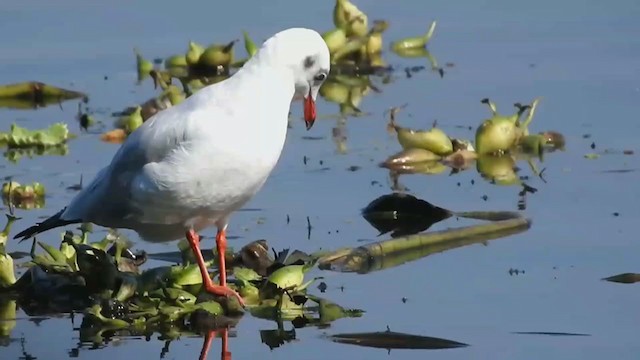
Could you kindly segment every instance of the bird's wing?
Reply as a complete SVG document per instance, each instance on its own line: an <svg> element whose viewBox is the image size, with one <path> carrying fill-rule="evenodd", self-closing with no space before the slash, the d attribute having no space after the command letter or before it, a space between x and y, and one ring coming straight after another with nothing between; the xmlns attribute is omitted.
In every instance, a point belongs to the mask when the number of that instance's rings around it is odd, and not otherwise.
<svg viewBox="0 0 640 360"><path fill-rule="evenodd" d="M119 226L125 219L137 216L136 204L133 200L136 195L132 192L143 190L131 187L149 167L156 163L162 162L173 153L182 149L189 144L192 138L200 136L190 120L190 115L196 110L187 102L170 108L163 110L146 121L128 137L114 156L110 164L101 170L89 185L82 190L72 201L60 217L64 220L76 220L89 221L108 226ZM155 191L157 196L161 196L160 188Z"/></svg>

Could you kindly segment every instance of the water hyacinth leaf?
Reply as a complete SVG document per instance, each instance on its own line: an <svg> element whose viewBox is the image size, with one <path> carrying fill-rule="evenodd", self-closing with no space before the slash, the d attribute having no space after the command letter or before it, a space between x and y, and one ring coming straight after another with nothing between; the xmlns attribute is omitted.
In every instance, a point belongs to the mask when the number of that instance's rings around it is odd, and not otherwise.
<svg viewBox="0 0 640 360"><path fill-rule="evenodd" d="M333 11L333 20L336 27L344 30L347 36L362 36L366 34L368 26L368 18L357 6L348 0L336 0Z"/></svg>
<svg viewBox="0 0 640 360"><path fill-rule="evenodd" d="M16 327L17 323L17 300L1 297L0 298L0 340L10 338L12 330Z"/></svg>
<svg viewBox="0 0 640 360"><path fill-rule="evenodd" d="M425 48L428 43L432 37L435 30L436 25L436 21L433 21L425 34L421 36L411 37L392 42L391 47L392 51L397 52L402 52L410 49L414 49Z"/></svg>
<svg viewBox="0 0 640 360"><path fill-rule="evenodd" d="M250 37L247 31L243 31L243 37L245 49L247 53L248 56L251 57L255 55L256 52L257 54L258 48L257 46Z"/></svg>
<svg viewBox="0 0 640 360"><path fill-rule="evenodd" d="M281 289L290 289L295 288L303 284L304 279L305 265L290 265L282 267L275 271L268 277L268 281L276 285Z"/></svg>
<svg viewBox="0 0 640 360"><path fill-rule="evenodd" d="M368 37L364 36L360 36L362 37L351 38L345 45L341 47L333 54L331 59L333 63L337 62L348 55L359 51L364 45L365 47L368 41Z"/></svg>
<svg viewBox="0 0 640 360"><path fill-rule="evenodd" d="M5 214L7 221L3 229L0 233L0 247L4 247L5 246L12 227L15 221L21 219L10 214ZM3 184L2 191L2 195L5 196L5 187ZM7 185L7 194L11 193L10 192L11 187Z"/></svg>
<svg viewBox="0 0 640 360"><path fill-rule="evenodd" d="M393 193L378 197L367 205L361 212L366 221L380 232L381 235L391 232L392 237L404 236L418 233L426 230L434 224L452 216L452 213L448 210L435 206L428 202L408 194Z"/></svg>
<svg viewBox="0 0 640 360"><path fill-rule="evenodd" d="M485 155L500 154L508 151L514 146L515 146L521 133L514 121L512 119L503 117L493 117L493 118L486 120L477 128L475 144L479 155Z"/></svg>
<svg viewBox="0 0 640 360"><path fill-rule="evenodd" d="M315 323L323 325L331 323L339 319L344 318L355 318L362 317L365 311L358 309L346 309L339 305L326 299L311 295L307 295L309 299L317 303L318 304L317 311L319 316Z"/></svg>
<svg viewBox="0 0 640 360"><path fill-rule="evenodd" d="M189 43L187 52L185 56L186 62L188 66L196 66L199 61L201 56L204 52L205 50L204 46L201 45L193 41L190 41Z"/></svg>
<svg viewBox="0 0 640 360"><path fill-rule="evenodd" d="M516 185L520 185L522 182L516 172L516 161L512 156L505 154L499 156L489 155L481 155L476 158L476 169L481 176L488 181L496 185L509 186Z"/></svg>
<svg viewBox="0 0 640 360"><path fill-rule="evenodd" d="M136 57L136 66L137 72L138 82L140 82L146 78L150 73L153 70L154 66L152 62L144 58L138 49L134 47L134 53Z"/></svg>
<svg viewBox="0 0 640 360"><path fill-rule="evenodd" d="M328 338L332 341L339 343L356 345L360 346L387 349L447 349L464 347L469 346L468 344L446 339L426 336L422 336L396 332L390 331L383 331L381 332L355 333L347 333L331 335Z"/></svg>
<svg viewBox="0 0 640 360"><path fill-rule="evenodd" d="M348 38L345 31L341 28L335 28L337 29L330 30L322 34L322 36L328 48L331 55L333 55L339 50L347 44Z"/></svg>
<svg viewBox="0 0 640 360"><path fill-rule="evenodd" d="M180 266L173 266L171 267L168 275L170 284L180 287L183 286L202 284L202 278L197 264L190 264L192 265ZM211 262L206 265L211 267Z"/></svg>
<svg viewBox="0 0 640 360"><path fill-rule="evenodd" d="M201 302L194 305L195 309L205 311L212 315L216 316L224 314L224 309L223 309L221 304L215 301L204 301L206 302Z"/></svg>
<svg viewBox="0 0 640 360"><path fill-rule="evenodd" d="M119 301L125 301L129 299L134 296L137 290L138 282L137 277L132 275L128 275L123 273L119 277L120 283L116 293L115 292L114 298Z"/></svg>
<svg viewBox="0 0 640 360"><path fill-rule="evenodd" d="M245 281L258 280L262 278L259 274L252 269L247 268L243 267L234 267L233 270L233 274L236 279Z"/></svg>
<svg viewBox="0 0 640 360"><path fill-rule="evenodd" d="M383 162L381 166L391 169L405 167L403 166L413 165L425 162L436 162L442 159L442 157L433 153L431 151L419 148L410 148L392 155Z"/></svg>
<svg viewBox="0 0 640 360"><path fill-rule="evenodd" d="M207 47L200 57L198 64L203 67L215 69L219 66L223 67L227 67L234 62L234 50L233 48L237 40L234 40L225 45L215 44Z"/></svg>
<svg viewBox="0 0 640 360"><path fill-rule="evenodd" d="M187 63L186 56L177 54L178 55L173 55L165 59L164 65L166 69L168 69L176 67L187 67Z"/></svg>
<svg viewBox="0 0 640 360"><path fill-rule="evenodd" d="M37 130L30 130L19 126L15 124L11 125L10 131L4 134L0 133L0 137L6 138L6 145L10 148L18 148L34 146L47 147L63 144L72 137L71 136L65 123L55 123L45 129Z"/></svg>
<svg viewBox="0 0 640 360"><path fill-rule="evenodd" d="M37 244L46 251L49 256L56 262L61 263L66 263L67 259L67 257L58 249L48 244L44 243L40 241L37 241Z"/></svg>
<svg viewBox="0 0 640 360"><path fill-rule="evenodd" d="M120 328L125 328L130 325L127 321L120 319L113 319L105 317L101 312L102 310L101 306L96 304L85 311L85 314L91 316L105 326L107 326L115 329Z"/></svg>
<svg viewBox="0 0 640 360"><path fill-rule="evenodd" d="M367 55L370 59L374 56L379 55L382 50L383 46L383 40L382 36L383 32L387 29L389 25L387 21L381 20L375 20L372 28L369 34L368 39L366 46L366 51Z"/></svg>
<svg viewBox="0 0 640 360"><path fill-rule="evenodd" d="M437 155L444 156L448 155L453 152L453 145L451 139L440 129L435 127L429 130L414 130L395 126L398 141L404 149L419 148L430 151Z"/></svg>
<svg viewBox="0 0 640 360"><path fill-rule="evenodd" d="M0 288L6 288L11 286L15 284L16 282L14 263L11 256L5 252L4 245L0 245Z"/></svg>

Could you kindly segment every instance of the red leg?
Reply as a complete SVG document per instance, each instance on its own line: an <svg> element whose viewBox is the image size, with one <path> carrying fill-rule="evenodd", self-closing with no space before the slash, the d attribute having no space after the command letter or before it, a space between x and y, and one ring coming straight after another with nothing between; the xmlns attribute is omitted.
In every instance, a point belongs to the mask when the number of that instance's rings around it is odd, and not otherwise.
<svg viewBox="0 0 640 360"><path fill-rule="evenodd" d="M222 333L221 335L222 339L222 345L220 359L223 360L231 360L232 358L232 354L228 350L228 328L225 328L218 331Z"/></svg>
<svg viewBox="0 0 640 360"><path fill-rule="evenodd" d="M207 268L200 249L199 242L200 237L192 229L185 234L193 252L200 270L203 282L204 289L208 292L220 296L232 296L236 297L242 306L245 306L244 302L241 296L236 292L227 287L226 288L226 268L224 260L224 252L220 253L219 258L221 277L221 281L222 285L215 285L209 276ZM226 239L223 231L219 231L216 240L218 251L222 248L226 247ZM221 243L220 238L225 239L221 247ZM225 274L224 278L222 274Z"/></svg>
<svg viewBox="0 0 640 360"><path fill-rule="evenodd" d="M232 360L232 354L228 350L228 327L223 329L215 330L209 330L205 335L204 343L203 344L200 355L199 360L203 360L207 359L210 348L213 340L217 335L221 335L222 345L220 359L223 360Z"/></svg>
<svg viewBox="0 0 640 360"><path fill-rule="evenodd" d="M226 286L226 264L225 255L227 246L226 233L225 229L221 230L219 229L216 236L216 243L218 255L219 274L220 284L222 286Z"/></svg>
<svg viewBox="0 0 640 360"><path fill-rule="evenodd" d="M200 355L199 360L203 360L207 359L209 350L210 350L211 344L213 339L216 335L216 331L214 330L209 330L205 335L204 343L203 344Z"/></svg>

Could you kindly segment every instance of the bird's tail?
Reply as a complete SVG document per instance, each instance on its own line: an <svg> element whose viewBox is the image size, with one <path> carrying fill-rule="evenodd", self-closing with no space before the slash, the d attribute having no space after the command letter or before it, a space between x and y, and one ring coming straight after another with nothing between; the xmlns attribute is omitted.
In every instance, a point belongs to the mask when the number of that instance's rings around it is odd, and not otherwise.
<svg viewBox="0 0 640 360"><path fill-rule="evenodd" d="M46 231L55 228L67 225L81 222L81 220L66 220L61 218L62 215L66 208L63 208L61 211L43 221L24 230L14 236L14 239L21 238L19 242L23 241L34 236L35 235Z"/></svg>

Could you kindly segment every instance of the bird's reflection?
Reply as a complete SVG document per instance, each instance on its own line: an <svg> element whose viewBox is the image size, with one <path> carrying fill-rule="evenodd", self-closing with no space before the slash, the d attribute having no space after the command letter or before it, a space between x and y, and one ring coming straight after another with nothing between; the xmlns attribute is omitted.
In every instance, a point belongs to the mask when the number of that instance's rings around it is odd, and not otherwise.
<svg viewBox="0 0 640 360"><path fill-rule="evenodd" d="M203 360L208 359L208 355L214 338L218 337L221 338L221 345L220 360L232 360L232 355L228 348L229 328L225 327L220 329L208 330L205 335L202 348L200 353L199 360Z"/></svg>

